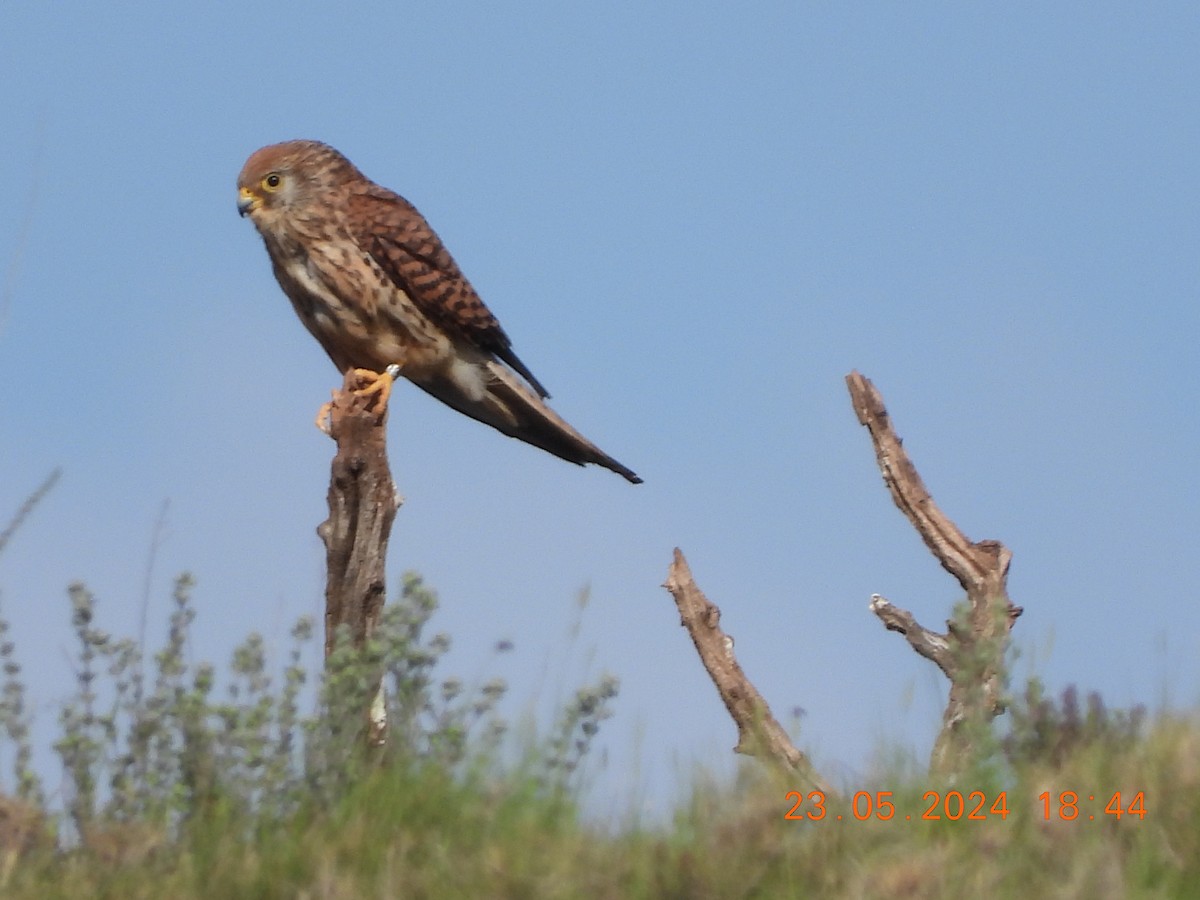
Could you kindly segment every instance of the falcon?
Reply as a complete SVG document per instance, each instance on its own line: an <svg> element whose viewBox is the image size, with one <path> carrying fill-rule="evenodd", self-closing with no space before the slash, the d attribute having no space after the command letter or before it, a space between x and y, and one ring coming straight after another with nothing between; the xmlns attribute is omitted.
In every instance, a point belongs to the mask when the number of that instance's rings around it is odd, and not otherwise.
<svg viewBox="0 0 1200 900"><path fill-rule="evenodd" d="M547 391L512 349L511 341L423 216L403 197L370 181L343 154L321 142L298 140L262 147L248 158L238 178L238 213L250 218L263 239L276 278L301 320L343 374L353 369L366 385L357 392L377 396L380 409L385 409L397 373L457 411L572 463L601 465L636 484L643 480L579 433L545 403Z"/></svg>

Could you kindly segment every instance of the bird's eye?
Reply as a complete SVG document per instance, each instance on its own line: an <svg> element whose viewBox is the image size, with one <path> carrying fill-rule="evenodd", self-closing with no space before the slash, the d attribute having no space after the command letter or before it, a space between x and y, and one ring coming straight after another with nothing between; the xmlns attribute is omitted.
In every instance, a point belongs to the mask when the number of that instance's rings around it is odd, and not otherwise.
<svg viewBox="0 0 1200 900"><path fill-rule="evenodd" d="M271 191L277 190L280 186L282 182L282 178L278 173L272 172L263 178L261 183L264 189Z"/></svg>

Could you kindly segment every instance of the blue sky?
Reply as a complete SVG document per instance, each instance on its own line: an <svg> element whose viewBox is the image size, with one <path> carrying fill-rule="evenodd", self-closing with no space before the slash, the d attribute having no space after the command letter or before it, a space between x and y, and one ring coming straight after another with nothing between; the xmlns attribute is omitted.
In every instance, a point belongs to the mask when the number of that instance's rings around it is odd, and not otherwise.
<svg viewBox="0 0 1200 900"><path fill-rule="evenodd" d="M577 469L456 415L412 388L395 393L389 438L403 505L392 537L391 571L420 570L444 600L436 626L456 639L446 673L509 677L517 707L566 692L588 672L618 674L623 690L602 738L613 795L668 796L694 760L724 770L735 733L660 584L678 544L736 640L741 664L779 713L805 708L803 744L826 770L862 779L880 742L928 754L946 691L940 675L866 611L877 591L939 628L960 592L889 501L842 380L855 367L876 381L934 498L973 539L1000 538L1014 551L1010 593L1027 610L1016 629L1023 671L1101 691L1109 704L1196 705L1200 608L1192 601L1200 504L1196 293L1200 278L1200 11L1192 4L527 4L506 9L490 4L39 4L7 3L0 40L4 153L0 155L0 265L10 287L0 330L0 522L58 464L64 478L0 558L0 606L11 622L48 744L56 704L71 688L66 584L86 580L111 631L135 632L155 518L170 501L153 577L151 632L161 633L176 572L197 576L194 658L224 662L240 637L260 629L281 652L292 620L322 611L323 551L317 538L333 445L311 425L338 376L276 286L257 234L236 216L234 178L257 146L294 137L324 139L424 211L569 421L647 479L637 488L600 469ZM580 589L591 593L578 646L562 650ZM504 637L517 651L492 661L489 648Z"/></svg>

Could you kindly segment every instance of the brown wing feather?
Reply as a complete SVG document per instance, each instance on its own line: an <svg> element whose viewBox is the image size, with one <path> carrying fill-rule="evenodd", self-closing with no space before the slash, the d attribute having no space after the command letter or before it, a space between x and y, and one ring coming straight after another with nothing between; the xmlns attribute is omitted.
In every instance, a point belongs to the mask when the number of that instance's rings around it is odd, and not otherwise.
<svg viewBox="0 0 1200 900"><path fill-rule="evenodd" d="M371 256L388 277L435 323L502 361L523 377L541 398L548 398L548 392L512 350L510 339L464 275L438 236L417 209L400 195L372 183L365 189L351 194L347 204L347 222L354 238Z"/></svg>

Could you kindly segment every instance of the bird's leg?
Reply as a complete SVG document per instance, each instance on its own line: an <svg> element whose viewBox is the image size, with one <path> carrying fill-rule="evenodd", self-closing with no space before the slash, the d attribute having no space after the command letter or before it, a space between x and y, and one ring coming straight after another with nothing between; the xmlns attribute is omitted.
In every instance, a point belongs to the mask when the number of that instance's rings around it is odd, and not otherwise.
<svg viewBox="0 0 1200 900"><path fill-rule="evenodd" d="M361 386L354 388L351 392L356 396L367 399L369 405L377 405L380 417L386 414L387 406L394 381L400 375L400 365L392 363L381 374L368 369L356 368L351 371ZM331 435L333 401L329 401L322 405L318 411L315 422L316 426L327 435Z"/></svg>

